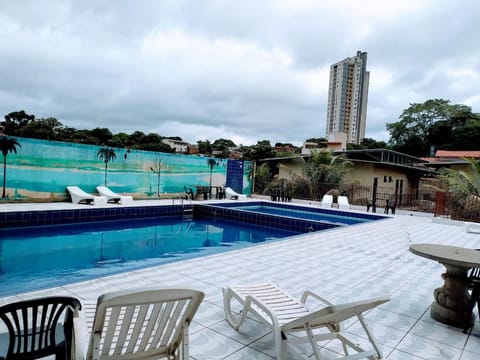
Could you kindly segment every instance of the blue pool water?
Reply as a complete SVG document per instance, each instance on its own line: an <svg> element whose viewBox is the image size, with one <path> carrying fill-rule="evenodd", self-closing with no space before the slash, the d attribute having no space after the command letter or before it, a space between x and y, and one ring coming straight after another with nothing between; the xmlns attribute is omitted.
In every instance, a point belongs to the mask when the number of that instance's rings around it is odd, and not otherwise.
<svg viewBox="0 0 480 360"><path fill-rule="evenodd" d="M309 207L280 203L252 202L250 203L243 203L235 204L229 203L215 204L216 207L251 213L271 215L297 219L311 220L318 222L339 226L352 225L376 220L385 219L385 217L374 214L357 213L353 212L341 211L334 209L325 209L313 207Z"/></svg>
<svg viewBox="0 0 480 360"><path fill-rule="evenodd" d="M182 221L181 217L157 218L48 226L0 230L0 296L24 292L81 281L117 273L215 253L273 241L299 233L293 231L263 227L218 219L195 219L191 221Z"/></svg>
<svg viewBox="0 0 480 360"><path fill-rule="evenodd" d="M322 212L315 212L304 210L285 208L276 207L264 205L253 205L251 206L243 206L235 208L238 210L244 210L263 213L263 214L287 216L292 217L304 219L313 220L331 223L341 225L349 225L361 223L371 221L370 219L360 218L346 215L342 215L330 214Z"/></svg>

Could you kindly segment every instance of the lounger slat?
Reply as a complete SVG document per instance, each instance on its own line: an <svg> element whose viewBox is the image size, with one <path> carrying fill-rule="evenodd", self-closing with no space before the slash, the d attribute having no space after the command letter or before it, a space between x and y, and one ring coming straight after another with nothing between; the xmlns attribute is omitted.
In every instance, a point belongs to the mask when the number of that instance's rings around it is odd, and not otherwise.
<svg viewBox="0 0 480 360"><path fill-rule="evenodd" d="M204 296L202 292L189 289L145 289L134 291L126 291L106 294L99 297L90 341L87 353L87 359L98 359L98 358L123 360L132 359L152 359L163 358L189 360L188 337L188 327Z"/></svg>

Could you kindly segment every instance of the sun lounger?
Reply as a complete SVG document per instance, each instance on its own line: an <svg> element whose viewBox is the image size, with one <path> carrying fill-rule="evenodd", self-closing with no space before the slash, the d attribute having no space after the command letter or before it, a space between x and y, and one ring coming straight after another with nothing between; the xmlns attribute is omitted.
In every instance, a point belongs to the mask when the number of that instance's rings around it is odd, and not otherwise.
<svg viewBox="0 0 480 360"><path fill-rule="evenodd" d="M87 360L100 359L180 359L189 360L189 352L188 330L194 316L204 296L203 292L187 289L144 289L146 290L126 291L102 295L98 298L95 316L86 358Z"/></svg>
<svg viewBox="0 0 480 360"><path fill-rule="evenodd" d="M66 188L70 195L72 200L72 203L78 204L83 203L97 205L106 205L107 203L107 198L103 196L95 196L88 193L87 193L78 187L76 186L67 186Z"/></svg>
<svg viewBox="0 0 480 360"><path fill-rule="evenodd" d="M347 197L345 196L339 196L338 199L338 203L339 209L347 210L350 209L350 204Z"/></svg>
<svg viewBox="0 0 480 360"><path fill-rule="evenodd" d="M324 298L310 291L305 291L300 301L284 292L271 282L263 284L227 287L223 289L224 303L224 309L227 322L237 331L249 314L252 313L268 327L272 330L276 352L276 360L285 360L287 346L296 354L296 358L308 358L299 352L296 344L311 344L314 359L326 359L321 353L317 343L321 341L331 341L335 339L340 340L346 359L372 358L382 358L382 353L375 339L367 326L363 317L363 313L388 301L387 297L334 305ZM353 318L358 319L366 335L366 341L370 342L372 348L367 350L354 343L343 331L343 322ZM321 302L324 307L314 311L306 307L306 303L309 296ZM233 315L231 307L231 303L233 298L244 307L239 315ZM298 332L303 332L305 336L299 336ZM292 337L291 333L296 333Z"/></svg>
<svg viewBox="0 0 480 360"><path fill-rule="evenodd" d="M243 194L239 194L229 187L226 187L225 190L225 195L226 199L235 200L246 200L247 198L247 196Z"/></svg>
<svg viewBox="0 0 480 360"><path fill-rule="evenodd" d="M133 198L130 196L126 196L118 194L112 191L107 187L103 186L97 186L97 190L100 195L106 197L108 202L118 203L123 205L127 204L131 204L133 202Z"/></svg>
<svg viewBox="0 0 480 360"><path fill-rule="evenodd" d="M325 194L322 199L321 203L321 207L324 208L331 208L332 206L333 200L333 196L331 195Z"/></svg>

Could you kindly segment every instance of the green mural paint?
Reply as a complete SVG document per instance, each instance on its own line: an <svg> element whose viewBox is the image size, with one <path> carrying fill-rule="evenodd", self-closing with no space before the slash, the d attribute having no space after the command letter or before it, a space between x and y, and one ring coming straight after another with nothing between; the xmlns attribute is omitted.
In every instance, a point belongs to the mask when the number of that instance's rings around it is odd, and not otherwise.
<svg viewBox="0 0 480 360"><path fill-rule="evenodd" d="M212 175L212 186L224 186L228 168L226 159L214 159L219 165L209 168L206 157L154 152L130 149L112 148L116 155L115 159L108 162L106 179L105 172L105 162L98 157L99 146L14 137L21 145L15 156L9 156L7 166L7 184L6 191L8 200L17 199L56 201L63 201L67 199L66 186L75 185L90 193L96 193L96 186L105 184L106 180L112 190L119 193L131 194L136 198L155 198L164 193L184 193L184 186L202 185L207 186L210 182L210 175ZM243 184L247 184L246 193L251 193L249 174L245 171ZM161 158L161 172L151 170L156 168ZM245 161L245 168L251 168L251 162Z"/></svg>

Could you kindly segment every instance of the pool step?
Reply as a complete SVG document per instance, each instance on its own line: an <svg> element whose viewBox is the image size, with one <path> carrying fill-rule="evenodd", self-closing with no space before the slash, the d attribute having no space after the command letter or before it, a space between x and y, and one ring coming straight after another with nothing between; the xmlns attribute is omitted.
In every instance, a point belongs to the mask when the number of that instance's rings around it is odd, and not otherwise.
<svg viewBox="0 0 480 360"><path fill-rule="evenodd" d="M183 221L192 221L193 219L193 208L184 208L183 211Z"/></svg>

